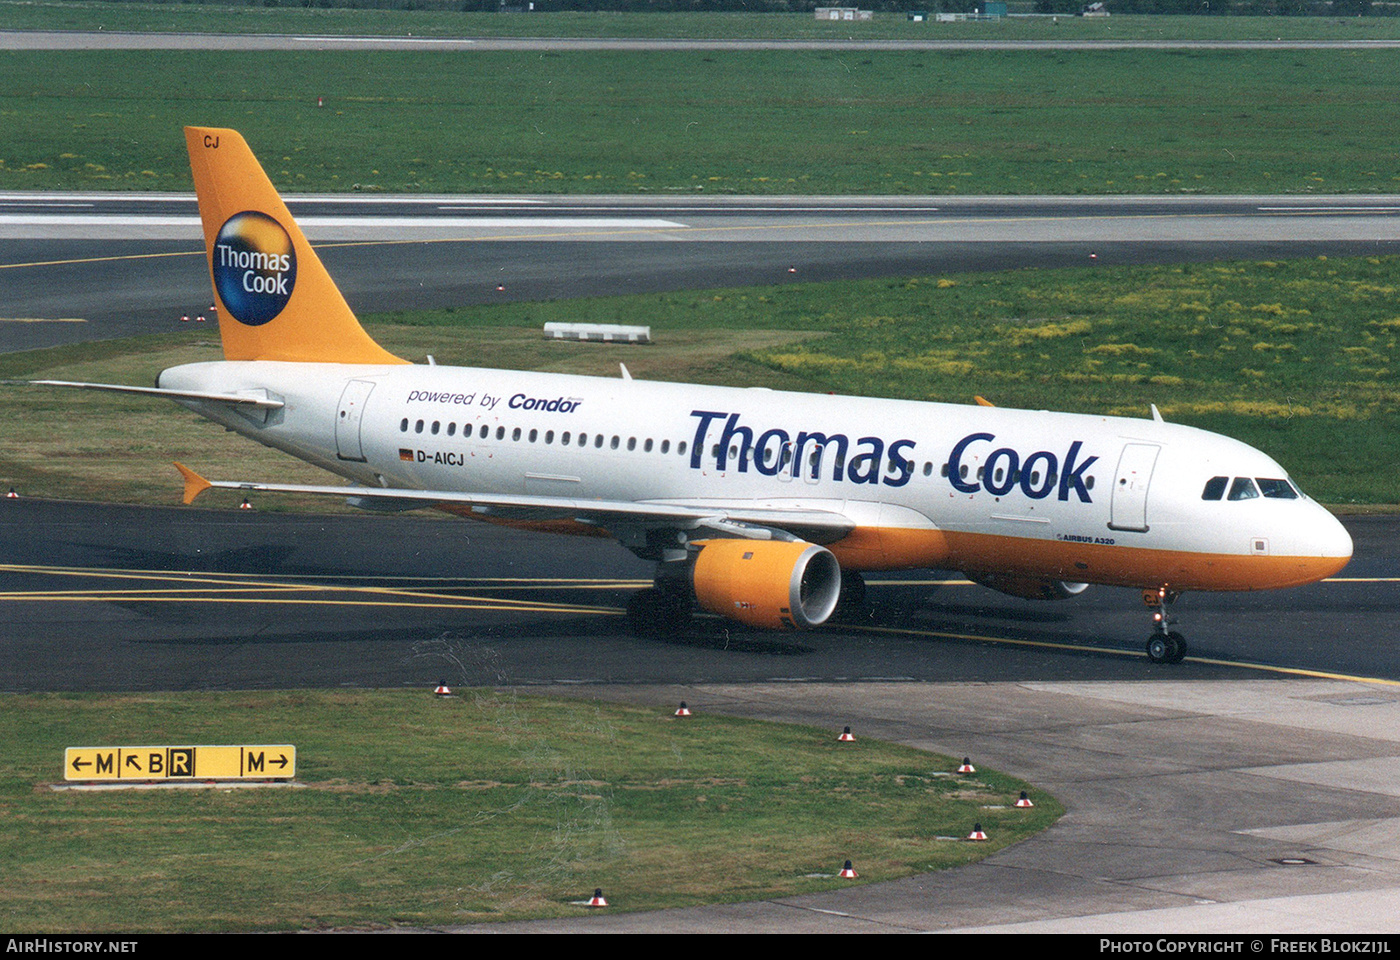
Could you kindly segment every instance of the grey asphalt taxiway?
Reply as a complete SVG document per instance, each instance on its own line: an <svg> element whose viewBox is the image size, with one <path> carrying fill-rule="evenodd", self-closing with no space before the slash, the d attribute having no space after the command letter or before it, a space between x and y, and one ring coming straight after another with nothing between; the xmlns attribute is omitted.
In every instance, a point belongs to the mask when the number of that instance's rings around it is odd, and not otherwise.
<svg viewBox="0 0 1400 960"><path fill-rule="evenodd" d="M994 594L949 575L871 577L869 615L805 634L767 634L702 617L662 638L628 637L620 617L627 594L647 582L648 568L608 541L545 536L466 522L399 516L288 517L245 511L119 507L23 499L0 501L0 690L190 690L354 686L502 686L650 704L667 713L684 699L694 711L798 722L913 745L1027 778L1064 802L1068 814L1049 831L970 867L815 896L647 914L591 914L570 920L472 930L890 932L978 929L1138 933L1385 933L1400 901L1400 655L1387 639L1396 615L1400 543L1392 517L1349 518L1357 556L1342 575L1322 584L1271 594L1189 595L1176 604L1194 653L1177 667L1152 666L1141 651L1148 618L1131 590L1095 590L1063 604L1036 604Z"/></svg>
<svg viewBox="0 0 1400 960"><path fill-rule="evenodd" d="M1292 676L1368 677L1400 685L1400 649L1385 640L1396 613L1397 521L1388 517L1348 518L1358 552L1342 575L1304 589L1252 594L1186 594L1172 609L1193 651L1187 664L1172 671L1145 662L1149 615L1136 591L1098 587L1062 603L1027 602L974 586L955 573L870 574L873 615L804 634L767 633L704 617L660 640L631 638L621 618L628 596L650 582L651 568L608 539L547 536L485 524L410 515L301 517L236 510L124 507L22 499L0 501L0 690L242 689L355 685L429 687L444 677L455 685L637 684L871 682L1133 681Z"/></svg>
<svg viewBox="0 0 1400 960"><path fill-rule="evenodd" d="M702 617L670 637L641 641L621 630L624 600L651 572L610 541L551 538L481 525L404 516L290 517L257 513L53 503L25 497L0 503L0 690L185 690L331 686L514 685L697 709L804 722L922 746L1025 777L1050 790L1070 811L1051 831L969 868L806 898L651 914L596 914L527 929L901 931L975 928L1139 932L1387 932L1400 912L1400 652L1392 641L1400 578L1400 529L1392 517L1349 518L1357 555L1340 577L1304 589L1263 594L1186 596L1175 606L1193 653L1176 668L1150 666L1142 652L1149 620L1134 592L1096 589L1069 603L1037 605L992 593L940 572L872 577L870 617L799 635L763 635ZM322 235L323 255L358 309L385 309L408 300L430 305L545 295L917 272L968 267L1388 252L1399 237L1391 198L1333 199L1331 211L1214 211L1200 205L1105 215L1102 207L920 209L784 214L676 209L555 211L509 230L494 222L470 238ZM53 210L46 226L0 221L0 299L11 322L0 324L0 349L172 328L175 313L207 303L207 276L189 223L162 226L137 241L84 237L95 223L62 224ZM841 245L841 220L849 228L914 231ZM645 219L651 223L558 224L570 218ZM728 243L690 242L708 230Z"/></svg>
<svg viewBox="0 0 1400 960"><path fill-rule="evenodd" d="M288 197L288 203L356 311L457 307L492 302L1015 268L1383 254L1400 250L1400 197L840 197L412 197L357 195ZM0 192L0 352L177 329L179 316L206 313L210 298L196 209L191 196Z"/></svg>

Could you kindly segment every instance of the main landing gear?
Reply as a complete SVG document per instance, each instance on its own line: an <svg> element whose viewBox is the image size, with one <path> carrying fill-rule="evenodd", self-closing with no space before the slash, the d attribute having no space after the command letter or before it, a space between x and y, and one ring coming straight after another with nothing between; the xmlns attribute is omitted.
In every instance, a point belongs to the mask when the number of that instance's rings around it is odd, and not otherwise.
<svg viewBox="0 0 1400 960"><path fill-rule="evenodd" d="M1143 601L1153 612L1152 616L1156 630L1146 644L1146 653L1151 663L1172 664L1181 662L1187 654L1188 646L1182 634L1169 628L1177 621L1169 616L1168 606L1178 598L1178 593L1163 587L1156 590L1144 591Z"/></svg>

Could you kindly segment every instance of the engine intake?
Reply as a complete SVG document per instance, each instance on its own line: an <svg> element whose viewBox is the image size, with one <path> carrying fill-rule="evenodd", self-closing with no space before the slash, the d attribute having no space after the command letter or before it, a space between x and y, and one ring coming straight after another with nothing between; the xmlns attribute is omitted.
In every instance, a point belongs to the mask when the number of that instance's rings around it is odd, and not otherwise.
<svg viewBox="0 0 1400 960"><path fill-rule="evenodd" d="M704 610L754 626L775 629L803 629L818 626L830 618L840 597L841 571L835 556L825 548L806 542L719 539L706 541L693 562L692 583L698 603Z"/></svg>

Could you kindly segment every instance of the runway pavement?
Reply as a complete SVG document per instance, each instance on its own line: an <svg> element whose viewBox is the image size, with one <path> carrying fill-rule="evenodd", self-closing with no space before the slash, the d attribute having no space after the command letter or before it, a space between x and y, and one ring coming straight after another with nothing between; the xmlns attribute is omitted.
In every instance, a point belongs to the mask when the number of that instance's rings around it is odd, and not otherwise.
<svg viewBox="0 0 1400 960"><path fill-rule="evenodd" d="M1230 198L739 198L537 197L447 198L339 196L289 199L353 309L365 311L457 307L508 299L533 300L716 287L1020 268L1379 254L1400 250L1400 197ZM211 299L193 198L185 196L0 193L0 352L176 329L179 316L205 311Z"/></svg>
<svg viewBox="0 0 1400 960"><path fill-rule="evenodd" d="M604 913L563 921L469 930L700 932L896 932L970 929L1093 932L1387 932L1400 901L1400 666L1389 637L1396 615L1400 520L1350 518L1358 557L1336 581L1276 594L1186 597L1179 603L1195 653L1179 667L1151 666L1140 648L1147 621L1132 591L1095 590L1064 604L1033 604L986 591L948 575L871 578L872 616L805 634L765 634L704 617L658 640L638 640L621 631L621 604L650 570L607 541L543 536L461 521L372 516L290 517L242 511L117 507L20 499L0 501L0 682L2 690L193 690L342 686L508 685L544 692L651 704L807 724L910 744L1025 777L1053 793L1069 811L1052 830L969 868L809 897L650 914Z"/></svg>
<svg viewBox="0 0 1400 960"><path fill-rule="evenodd" d="M1257 40L1152 40L1148 39L1034 40L956 39L925 38L866 40L840 35L839 26L830 39L774 39L501 37L445 38L402 36L262 35L195 33L132 33L116 31L0 31L0 50L316 50L347 51L410 50L452 53L497 51L674 50L828 50L861 51L922 50L955 51L1167 49L1214 50L1373 49L1400 46L1400 40L1381 39L1331 40L1289 39Z"/></svg>
<svg viewBox="0 0 1400 960"><path fill-rule="evenodd" d="M1193 652L1176 670L1154 667L1143 656L1151 624L1137 591L1094 587L1073 601L1028 602L974 586L953 572L870 575L871 616L806 634L767 633L704 617L658 641L630 637L621 615L631 592L649 583L652 569L609 540L547 536L484 524L411 515L309 517L186 508L136 508L22 499L0 501L0 690L242 689L352 685L430 687L443 677L454 685L647 684L876 681L965 682L1191 679L1308 675L1400 679L1400 652L1388 639L1397 611L1397 519L1349 518L1357 556L1339 578L1301 589L1257 594L1188 594L1172 608Z"/></svg>
<svg viewBox="0 0 1400 960"><path fill-rule="evenodd" d="M753 634L703 619L663 641L639 641L618 630L625 594L650 571L614 545L408 517L291 518L260 514L100 507L23 499L0 503L0 689L167 690L347 685L506 684L666 703L682 697L705 710L836 725L978 759L1048 787L1070 810L1051 832L969 869L798 900L652 915L589 916L567 930L914 930L951 929L1372 931L1396 915L1396 710L1400 655L1393 643L1399 530L1391 517L1349 519L1357 557L1337 581L1275 594L1186 597L1178 604L1193 655L1176 669L1150 666L1141 653L1148 620L1132 591L1097 590L1066 604L1029 605L931 571L873 584L874 618L802 635ZM411 276L423 285L403 299L426 303L489 295L503 274L510 297L551 289L660 288L743 282L765 275L865 275L1024 263L1331 253L1391 250L1396 217L1383 197L1369 211L1132 211L1123 216L1069 205L1017 211L973 204L959 209L863 210L842 216L854 230L916 230L913 240L845 244L829 210L780 214L730 210L552 211L548 217L656 217L647 240L569 236L583 227L546 226L543 237L457 243L421 237L322 247L358 309L385 308ZM178 304L207 301L207 278L193 239L124 241L34 236L5 241L0 303L28 323L0 323L0 349L17 349L63 330L83 339L167 325ZM975 237L1040 218L1060 239L1009 242ZM687 239L728 230L780 232L781 238L714 244ZM1180 239L1162 242L1148 236L1172 217L1183 217ZM1198 245L1190 231L1221 229L1224 240ZM1132 229L1117 240L1093 232Z"/></svg>

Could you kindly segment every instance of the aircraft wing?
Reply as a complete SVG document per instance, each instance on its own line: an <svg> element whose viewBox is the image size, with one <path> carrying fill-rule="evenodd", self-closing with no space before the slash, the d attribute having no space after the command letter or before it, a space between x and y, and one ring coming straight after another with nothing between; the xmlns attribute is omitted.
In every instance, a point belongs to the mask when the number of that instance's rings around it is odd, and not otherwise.
<svg viewBox="0 0 1400 960"><path fill-rule="evenodd" d="M210 481L182 464L174 464L185 479L184 503L188 504L207 489L343 497L361 506L379 505L381 509L396 510L453 505L469 508L482 516L516 520L573 520L601 527L620 524L656 524L691 529L710 529L728 536L767 539L775 529L815 542L832 542L850 533L856 523L838 511L720 501L697 503L598 500L530 495L487 494L346 485L273 484L241 481Z"/></svg>

